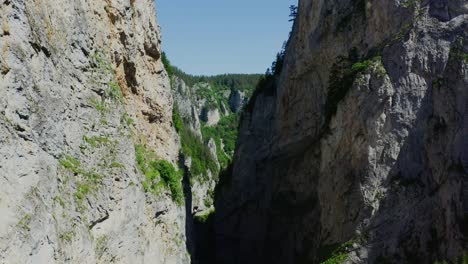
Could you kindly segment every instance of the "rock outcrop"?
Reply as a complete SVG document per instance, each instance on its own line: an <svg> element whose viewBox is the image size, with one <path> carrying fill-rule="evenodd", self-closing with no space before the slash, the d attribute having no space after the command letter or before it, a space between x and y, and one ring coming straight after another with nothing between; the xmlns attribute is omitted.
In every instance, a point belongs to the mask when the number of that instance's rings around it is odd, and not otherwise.
<svg viewBox="0 0 468 264"><path fill-rule="evenodd" d="M200 139L202 138L200 117L201 115L200 103L198 102L196 94L193 88L186 85L184 81L175 75L173 78L173 94L176 105L179 112L184 121L188 125L190 130L196 134Z"/></svg>
<svg viewBox="0 0 468 264"><path fill-rule="evenodd" d="M0 34L0 191L0 263L189 263L185 242L185 209L172 201L168 191L162 189L159 194L145 193L142 186L145 176L139 171L136 160L135 145L144 145L155 152L158 157L176 164L180 148L177 135L172 123L172 111L173 103L168 76L160 60L161 36L155 17L154 2L150 0L88 1L15 0L0 2L1 29Z"/></svg>
<svg viewBox="0 0 468 264"><path fill-rule="evenodd" d="M201 115L201 119L205 122L207 126L213 126L217 125L221 118L221 116L218 109L216 108L213 109L209 108L203 108Z"/></svg>
<svg viewBox="0 0 468 264"><path fill-rule="evenodd" d="M240 111L245 103L246 100L245 95L243 92L239 91L232 91L229 98L229 103L231 110L232 111L236 113Z"/></svg>
<svg viewBox="0 0 468 264"><path fill-rule="evenodd" d="M468 6L466 1L397 0L344 0L322 1L300 0L298 13L286 51L283 68L274 85L259 92L244 114L231 177L223 179L216 205L216 231L217 263L319 263L328 259L349 263L433 263L438 260L455 261L468 247L468 56Z"/></svg>

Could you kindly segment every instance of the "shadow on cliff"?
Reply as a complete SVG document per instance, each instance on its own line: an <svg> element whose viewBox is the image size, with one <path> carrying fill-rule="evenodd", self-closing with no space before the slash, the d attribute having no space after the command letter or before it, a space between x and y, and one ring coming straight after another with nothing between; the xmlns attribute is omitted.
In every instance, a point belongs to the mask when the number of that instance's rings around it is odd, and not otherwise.
<svg viewBox="0 0 468 264"><path fill-rule="evenodd" d="M192 193L190 181L190 170L184 166L184 171L183 186L184 190L185 200L186 221L185 225L186 237L186 248L190 255L191 263L194 264L214 264L215 247L214 240L214 218L212 214L204 221L197 220L192 212ZM184 164L182 157L180 163L180 164Z"/></svg>
<svg viewBox="0 0 468 264"><path fill-rule="evenodd" d="M455 148L464 142L456 142L456 134L463 122L457 114L456 102L452 105L437 106L433 103L441 98L455 102L459 94L451 87L456 87L457 80L463 80L463 76L444 73L441 84L430 77L426 78L428 88L419 108L414 126L409 132L400 150L398 158L384 183L387 193L385 197L381 200L379 209L369 224L368 232L369 242L368 246L370 263L433 263L447 260L454 261L463 254L463 248L467 248L468 228L468 216L463 207L464 194L462 189L467 187L466 176L468 172L468 157L464 157L463 151L458 157L453 156ZM445 70L460 72L455 61L449 60ZM462 116L468 113L457 113Z"/></svg>
<svg viewBox="0 0 468 264"><path fill-rule="evenodd" d="M191 257L191 262L194 263L193 259L195 248L193 219L192 210L192 193L190 181L190 174L189 170L186 166L181 166L184 170L184 176L182 181L185 199L185 213L186 217L185 221L186 243L186 247ZM179 162L182 165L184 164L184 159L181 154Z"/></svg>

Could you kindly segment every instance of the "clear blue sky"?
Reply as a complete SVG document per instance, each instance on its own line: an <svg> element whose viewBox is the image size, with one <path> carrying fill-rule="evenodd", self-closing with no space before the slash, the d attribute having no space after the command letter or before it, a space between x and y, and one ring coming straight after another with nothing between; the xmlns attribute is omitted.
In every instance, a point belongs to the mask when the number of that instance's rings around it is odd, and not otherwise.
<svg viewBox="0 0 468 264"><path fill-rule="evenodd" d="M276 54L281 48L292 26L292 22L288 22L289 18L289 5L297 4L297 0L156 0L157 19L162 29L163 39L163 49L167 54L172 64L191 74L204 75L209 75L227 73L264 73L274 59Z"/></svg>

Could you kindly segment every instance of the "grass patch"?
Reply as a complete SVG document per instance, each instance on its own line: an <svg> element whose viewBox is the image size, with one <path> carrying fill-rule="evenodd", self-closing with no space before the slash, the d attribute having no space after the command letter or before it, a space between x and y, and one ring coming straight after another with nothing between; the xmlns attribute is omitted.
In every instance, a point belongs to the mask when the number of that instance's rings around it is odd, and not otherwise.
<svg viewBox="0 0 468 264"><path fill-rule="evenodd" d="M65 208L66 207L65 202L62 197L58 196L57 195L54 199L54 201L58 202L59 203L61 207Z"/></svg>
<svg viewBox="0 0 468 264"><path fill-rule="evenodd" d="M102 235L96 239L95 245L95 249L96 253L99 258L108 250L108 246L109 238L107 235Z"/></svg>
<svg viewBox="0 0 468 264"><path fill-rule="evenodd" d="M68 231L70 232L61 233L59 236L59 238L61 241L70 242L72 241L74 236L76 235L75 231Z"/></svg>
<svg viewBox="0 0 468 264"><path fill-rule="evenodd" d="M106 104L105 101L101 100L92 99L90 102L93 107L103 116L109 111L109 109Z"/></svg>
<svg viewBox="0 0 468 264"><path fill-rule="evenodd" d="M83 210L83 201L90 192L95 191L99 187L102 182L103 176L92 170L85 170L82 166L81 162L77 159L69 155L65 155L59 162L62 167L72 172L73 174L82 176L81 180L77 179L76 184L76 190L74 194L75 200L77 203L79 208Z"/></svg>
<svg viewBox="0 0 468 264"><path fill-rule="evenodd" d="M77 159L69 155L65 155L64 158L63 158L59 161L60 165L76 174L82 173L81 166L81 162Z"/></svg>
<svg viewBox="0 0 468 264"><path fill-rule="evenodd" d="M124 102L124 98L123 94L119 85L113 81L109 82L108 81L107 87L108 85L108 89L105 94L106 98L109 98L114 101L122 103Z"/></svg>
<svg viewBox="0 0 468 264"><path fill-rule="evenodd" d="M125 112L125 113L122 114L121 119L121 124L126 126L129 127L135 123L134 119L133 119L128 115L129 114Z"/></svg>
<svg viewBox="0 0 468 264"><path fill-rule="evenodd" d="M110 141L108 137L98 136L90 136L92 137L83 136L83 140L91 146L91 147L96 148L110 145L112 142Z"/></svg>
<svg viewBox="0 0 468 264"><path fill-rule="evenodd" d="M17 225L19 228L25 231L31 231L31 227L30 226L32 218L32 215L30 214L25 214L19 221Z"/></svg>

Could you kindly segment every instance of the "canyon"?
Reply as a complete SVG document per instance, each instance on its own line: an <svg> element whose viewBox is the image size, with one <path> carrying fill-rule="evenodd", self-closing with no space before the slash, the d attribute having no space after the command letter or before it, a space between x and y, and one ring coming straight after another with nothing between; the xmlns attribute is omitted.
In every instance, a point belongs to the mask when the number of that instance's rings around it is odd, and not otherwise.
<svg viewBox="0 0 468 264"><path fill-rule="evenodd" d="M464 0L299 0L289 40L266 75L192 76L173 66L163 51L161 30L156 19L157 2L150 0L1 0L0 6L0 263L166 263L170 264L311 263L468 263L468 2Z"/></svg>

